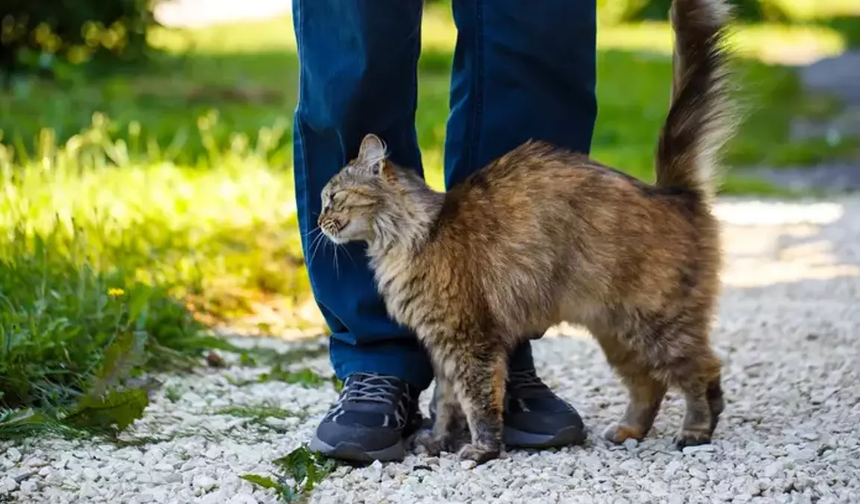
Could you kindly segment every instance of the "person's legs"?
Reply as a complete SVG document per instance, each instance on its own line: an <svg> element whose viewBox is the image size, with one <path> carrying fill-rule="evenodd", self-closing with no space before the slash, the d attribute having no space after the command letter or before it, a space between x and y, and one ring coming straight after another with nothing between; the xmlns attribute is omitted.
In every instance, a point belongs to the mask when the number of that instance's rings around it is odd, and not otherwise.
<svg viewBox="0 0 860 504"><path fill-rule="evenodd" d="M453 0L454 17L459 32L454 58L451 94L451 113L447 127L445 166L445 185L451 187L488 163L530 139L542 140L583 153L589 153L597 110L595 91L596 73L596 0L543 0L526 4L518 0ZM506 442L515 445L561 444L582 436L572 431L561 437L511 435L511 430L557 433L567 425L582 425L576 412L544 387L537 385L530 345L527 341L511 356L509 396L511 406L506 413ZM529 395L529 405L522 407L522 394Z"/></svg>
<svg viewBox="0 0 860 504"><path fill-rule="evenodd" d="M413 399L432 382L433 373L427 354L412 333L390 319L378 294L362 246L354 245L338 251L324 240L315 224L321 208L321 189L357 151L364 134L375 133L385 140L395 163L422 170L414 123L417 96L416 71L420 48L421 0L293 0L293 12L300 67L299 99L294 122L294 164L299 223L313 294L331 330L330 357L338 377L346 381L346 391L319 428L314 442L321 451L349 458L396 458L402 454L402 445L391 450L388 445L399 442L399 433L387 432L374 442L367 429L383 430L412 423ZM379 411L381 398L386 398L390 412ZM399 406L401 399L409 403L405 413ZM380 396L366 401L366 394Z"/></svg>
<svg viewBox="0 0 860 504"><path fill-rule="evenodd" d="M585 153L589 153L597 110L595 90L596 76L596 0L547 0L527 4L519 0L453 0L454 16L459 33L454 59L450 102L451 112L447 127L445 166L445 183L449 187L529 139L545 140L555 145Z"/></svg>

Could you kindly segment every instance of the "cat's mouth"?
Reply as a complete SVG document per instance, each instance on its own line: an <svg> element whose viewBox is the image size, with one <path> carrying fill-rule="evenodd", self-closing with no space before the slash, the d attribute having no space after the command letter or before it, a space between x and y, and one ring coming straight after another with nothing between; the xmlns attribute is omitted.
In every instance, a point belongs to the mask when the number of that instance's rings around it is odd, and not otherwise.
<svg viewBox="0 0 860 504"><path fill-rule="evenodd" d="M347 223L338 221L337 219L329 218L324 220L320 223L320 227L324 235L333 242L338 244L342 243L341 234L342 230L345 228Z"/></svg>

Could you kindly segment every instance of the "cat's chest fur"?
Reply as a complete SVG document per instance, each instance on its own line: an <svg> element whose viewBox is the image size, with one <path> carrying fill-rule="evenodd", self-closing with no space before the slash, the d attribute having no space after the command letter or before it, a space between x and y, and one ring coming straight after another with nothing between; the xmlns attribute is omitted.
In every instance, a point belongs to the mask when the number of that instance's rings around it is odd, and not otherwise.
<svg viewBox="0 0 860 504"><path fill-rule="evenodd" d="M435 319L432 315L438 307L437 303L427 302L433 297L434 287L428 280L429 273L421 255L395 249L377 257L371 256L370 263L376 282L377 288L384 301L389 315L400 324L412 329L422 341L427 340L434 332L432 328Z"/></svg>

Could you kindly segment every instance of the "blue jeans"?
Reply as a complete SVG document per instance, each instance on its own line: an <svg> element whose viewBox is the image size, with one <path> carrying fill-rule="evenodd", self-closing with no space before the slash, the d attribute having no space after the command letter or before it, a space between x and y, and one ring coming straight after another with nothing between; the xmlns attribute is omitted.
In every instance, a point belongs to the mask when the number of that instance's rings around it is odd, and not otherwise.
<svg viewBox="0 0 860 504"><path fill-rule="evenodd" d="M397 376L423 391L434 378L428 355L411 332L388 318L365 259L363 246L352 244L339 252L335 269L335 248L322 243L313 251L314 230L321 205L320 193L325 183L356 153L363 135L373 132L386 141L393 162L423 172L415 125L422 0L292 0L300 69L299 99L294 124L294 159L298 216L313 294L331 330L330 357L337 376L342 379L354 372L377 372ZM452 0L458 35L453 62L444 170L446 186L451 186L528 139L539 139L580 152L589 152L597 109L595 89L596 0ZM511 356L511 369L533 368L530 343L524 344Z"/></svg>

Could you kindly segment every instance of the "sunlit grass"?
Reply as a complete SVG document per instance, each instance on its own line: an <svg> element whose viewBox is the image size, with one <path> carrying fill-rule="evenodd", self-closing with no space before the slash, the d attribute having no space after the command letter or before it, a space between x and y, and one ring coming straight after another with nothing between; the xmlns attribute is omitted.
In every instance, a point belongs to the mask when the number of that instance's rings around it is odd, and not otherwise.
<svg viewBox="0 0 860 504"><path fill-rule="evenodd" d="M748 57L770 57L773 51L788 52L799 50L825 56L837 54L845 49L845 42L838 32L828 27L805 25L784 25L773 23L769 24L740 25L731 30L730 43ZM670 54L673 42L671 26L666 22L644 22L635 24L598 26L598 50L618 49L655 52ZM430 11L430 15L425 16L422 32L422 47L433 50L451 51L456 43L455 27L451 18L437 8Z"/></svg>
<svg viewBox="0 0 860 504"><path fill-rule="evenodd" d="M800 21L805 21L830 17L844 15L856 15L860 14L860 4L855 0L775 0L774 2L792 19Z"/></svg>
<svg viewBox="0 0 860 504"><path fill-rule="evenodd" d="M133 272L137 281L170 286L179 299L195 303L206 313L223 317L248 313L261 296L284 295L307 291L296 227L292 172L273 169L266 163L284 130L264 130L262 136L270 139L271 145L249 145L246 140L235 139L231 145L219 145L209 131L218 123L215 115L200 118L201 130L196 133L209 148L207 169L180 166L160 158L153 144L147 150L131 151L124 140L111 138L107 118L96 115L96 125L58 147L44 146L37 158L18 166L12 163L8 147L0 159L5 195L0 201L0 231L18 229L35 236L50 233L56 226L75 227L89 236L88 251L96 256L104 269L119 266Z"/></svg>
<svg viewBox="0 0 860 504"><path fill-rule="evenodd" d="M842 36L833 29L820 26L797 26L773 24L735 26L731 32L729 42L738 54L745 57L773 61L787 60L795 53L799 52L812 59L836 55L844 51L846 45ZM668 23L646 22L638 24L602 27L599 31L599 49L610 49L643 50L671 54L673 39L671 28Z"/></svg>
<svg viewBox="0 0 860 504"><path fill-rule="evenodd" d="M156 46L174 52L191 50L213 54L228 54L295 50L296 45L292 20L288 15L267 20L253 20L184 31L160 29L153 32L151 39ZM767 23L736 26L731 36L732 43L751 57L767 55L774 49L785 51L797 50L812 51L823 56L832 55L844 50L845 42L837 31L824 26ZM656 51L668 54L672 46L672 30L667 22L642 22L644 23L600 26L598 32L598 48L603 50L618 49ZM456 41L456 29L450 13L443 7L431 7L426 10L422 25L422 48L432 51L452 51ZM800 20L809 20L850 11L837 5L831 10L799 6L795 9Z"/></svg>

